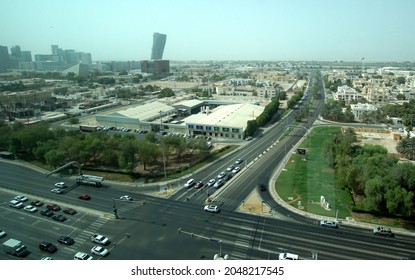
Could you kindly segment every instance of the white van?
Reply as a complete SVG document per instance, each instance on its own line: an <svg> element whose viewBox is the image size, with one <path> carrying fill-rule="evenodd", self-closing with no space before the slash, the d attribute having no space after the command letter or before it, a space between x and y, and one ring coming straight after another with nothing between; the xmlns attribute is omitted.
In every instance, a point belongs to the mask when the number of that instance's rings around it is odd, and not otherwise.
<svg viewBox="0 0 415 280"><path fill-rule="evenodd" d="M184 187L186 188L190 188L195 184L195 180L194 179L190 179L185 183Z"/></svg>

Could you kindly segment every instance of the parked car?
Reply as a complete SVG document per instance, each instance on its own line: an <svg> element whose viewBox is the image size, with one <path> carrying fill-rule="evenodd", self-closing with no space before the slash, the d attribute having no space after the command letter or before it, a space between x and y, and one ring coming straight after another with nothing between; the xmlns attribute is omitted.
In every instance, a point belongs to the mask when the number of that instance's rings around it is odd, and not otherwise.
<svg viewBox="0 0 415 280"><path fill-rule="evenodd" d="M195 189L199 189L203 187L204 183L202 181L198 181L195 185L194 187Z"/></svg>
<svg viewBox="0 0 415 280"><path fill-rule="evenodd" d="M42 241L39 245L39 247L41 250L46 251L50 253L53 253L57 251L57 247L53 244L49 242L46 241Z"/></svg>
<svg viewBox="0 0 415 280"><path fill-rule="evenodd" d="M38 210L35 206L31 205L28 205L24 207L24 209L25 211L33 213L37 211Z"/></svg>
<svg viewBox="0 0 415 280"><path fill-rule="evenodd" d="M109 254L109 250L101 246L94 246L91 250L91 254L94 254L100 256L107 256Z"/></svg>
<svg viewBox="0 0 415 280"><path fill-rule="evenodd" d="M7 234L5 231L1 230L0 231L0 238L2 238L8 235Z"/></svg>
<svg viewBox="0 0 415 280"><path fill-rule="evenodd" d="M54 214L54 212L52 210L48 209L43 209L40 211L41 215L43 215L49 217L53 216Z"/></svg>
<svg viewBox="0 0 415 280"><path fill-rule="evenodd" d="M64 215L58 214L60 215L53 215L52 218L53 219L57 221L62 222L66 221L67 219Z"/></svg>
<svg viewBox="0 0 415 280"><path fill-rule="evenodd" d="M62 209L61 208L59 205L55 204L48 204L47 207L47 209L54 211L58 211Z"/></svg>
<svg viewBox="0 0 415 280"><path fill-rule="evenodd" d="M22 195L19 195L14 198L14 199L21 202L25 202L29 200L28 199L27 197Z"/></svg>
<svg viewBox="0 0 415 280"><path fill-rule="evenodd" d="M72 237L65 236L61 236L56 240L60 243L67 245L71 245L75 243L74 239L70 238Z"/></svg>
<svg viewBox="0 0 415 280"><path fill-rule="evenodd" d="M36 201L32 201L31 204L32 205L38 207L40 207L44 205L44 203L38 200L34 200Z"/></svg>
<svg viewBox="0 0 415 280"><path fill-rule="evenodd" d="M79 196L79 199L85 200L89 200L92 198L87 194L83 194Z"/></svg>
<svg viewBox="0 0 415 280"><path fill-rule="evenodd" d="M204 206L204 211L210 212L219 213L220 211L219 207L217 205L213 205L212 204Z"/></svg>
<svg viewBox="0 0 415 280"><path fill-rule="evenodd" d="M333 221L321 220L320 222L320 226L324 227L333 228L337 228L339 227L337 222Z"/></svg>
<svg viewBox="0 0 415 280"><path fill-rule="evenodd" d="M9 203L9 207L10 205L11 207L19 209L24 207L23 203L19 201L14 199L15 200L11 200Z"/></svg>
<svg viewBox="0 0 415 280"><path fill-rule="evenodd" d="M63 212L67 214L72 215L76 214L78 212L76 210L71 208L66 208L68 209L64 209Z"/></svg>
<svg viewBox="0 0 415 280"><path fill-rule="evenodd" d="M394 235L391 229L387 227L383 227L379 226L373 229L373 234L376 235L382 236L393 237Z"/></svg>

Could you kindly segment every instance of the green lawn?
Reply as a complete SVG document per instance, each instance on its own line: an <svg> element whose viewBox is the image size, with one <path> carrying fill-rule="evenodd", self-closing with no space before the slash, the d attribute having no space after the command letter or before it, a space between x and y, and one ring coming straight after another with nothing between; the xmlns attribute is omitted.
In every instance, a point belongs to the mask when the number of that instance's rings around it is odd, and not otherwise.
<svg viewBox="0 0 415 280"><path fill-rule="evenodd" d="M292 154L286 165L286 171L282 171L276 182L276 189L279 196L287 202L296 207L299 205L299 200L306 212L315 214L335 217L337 209L339 212L339 218L344 218L352 215L347 208L347 196L344 190L335 188L335 183L334 170L329 168L323 154L323 144L326 139L330 138L333 133L340 130L340 127L321 127L312 129L308 137L299 147L306 149L306 155ZM320 203L320 196L324 196L330 205L330 210L326 210Z"/></svg>

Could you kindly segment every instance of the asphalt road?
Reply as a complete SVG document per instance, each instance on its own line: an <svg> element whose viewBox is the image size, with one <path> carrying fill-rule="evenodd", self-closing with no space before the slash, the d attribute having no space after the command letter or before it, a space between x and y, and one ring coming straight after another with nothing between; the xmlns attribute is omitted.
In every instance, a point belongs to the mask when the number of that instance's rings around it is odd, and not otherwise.
<svg viewBox="0 0 415 280"><path fill-rule="evenodd" d="M305 135L306 131L301 128L296 128L286 137L278 141L283 132L293 119L293 115L287 115L285 120L275 124L261 136L248 143L231 155L191 175L196 179L206 181L225 169L238 158L244 158L243 169L216 194L210 193L222 211L216 214L204 212L203 207L207 194L207 190L182 189L179 184L176 191L171 197L160 197L153 194L140 193L138 188L110 183L101 188L78 186L62 195L50 193L53 184L63 179L52 177L46 177L41 173L22 166L0 161L1 178L0 189L1 229L9 233L2 241L12 236L25 242L31 252L25 259L39 259L46 254L38 249L39 241L45 240L57 244L56 239L61 235L68 235L75 239L75 244L71 246L58 245L58 251L51 256L56 259L72 259L77 251L89 252L94 245L89 237L94 233L100 233L110 238L111 243L107 246L111 253L106 259L124 260L129 259L158 260L162 259L183 260L212 259L215 254L228 254L231 259L277 259L280 252L289 252L297 254L303 259L312 259L312 252L317 253L319 259L402 259L412 255L415 250L415 241L413 236L397 235L393 238L374 237L371 230L342 225L339 229L320 228L315 221L291 212L275 203L267 192L262 192L262 199L272 207L274 215L270 217L259 216L237 211L242 202L254 190L259 182L268 182L277 165L283 161L287 151ZM75 208L78 212L75 216L66 215L68 220L61 223L40 215L39 212L31 213L9 207L8 201L18 194L27 195L30 200L39 199L47 203L56 203L62 206ZM131 195L135 200L130 203L112 199L126 194ZM318 114L318 107L303 125L309 127ZM93 198L88 201L79 200L78 195L88 193ZM1 251L0 259L18 259ZM119 219L115 219L112 210L115 202L118 211ZM66 177L65 182L72 183Z"/></svg>

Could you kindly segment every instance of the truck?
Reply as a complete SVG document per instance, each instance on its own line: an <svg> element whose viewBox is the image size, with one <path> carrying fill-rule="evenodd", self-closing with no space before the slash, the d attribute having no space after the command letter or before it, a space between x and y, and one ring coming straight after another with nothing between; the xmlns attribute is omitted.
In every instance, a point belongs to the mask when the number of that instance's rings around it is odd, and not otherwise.
<svg viewBox="0 0 415 280"><path fill-rule="evenodd" d="M20 257L21 257L27 254L28 253L26 245L24 245L22 241L12 238L9 239L3 243L3 248L6 253Z"/></svg>
<svg viewBox="0 0 415 280"><path fill-rule="evenodd" d="M90 175L81 175L77 177L76 176L76 180L79 184L92 186L97 187L101 187L104 180L104 178L102 177Z"/></svg>

